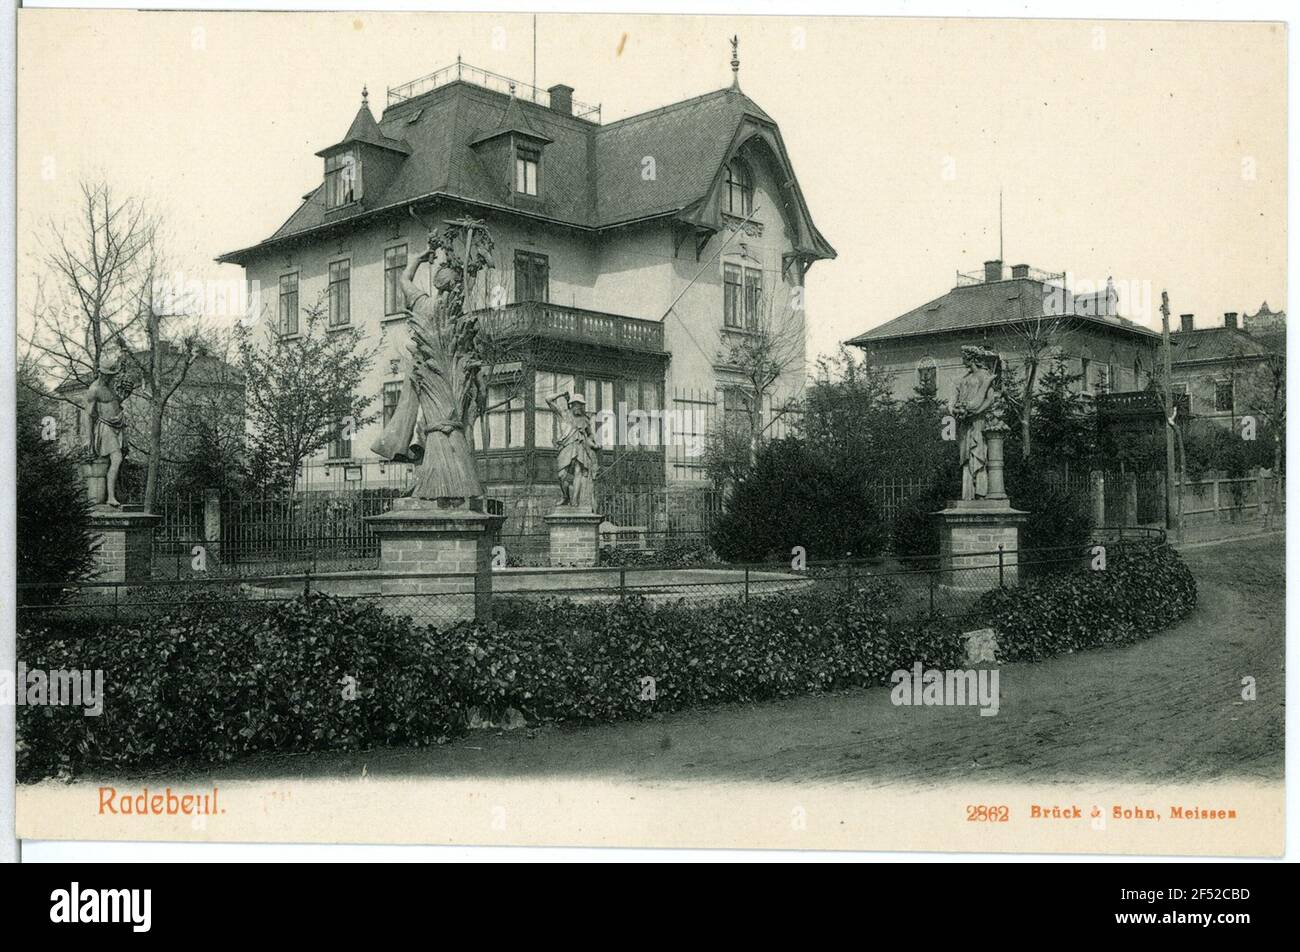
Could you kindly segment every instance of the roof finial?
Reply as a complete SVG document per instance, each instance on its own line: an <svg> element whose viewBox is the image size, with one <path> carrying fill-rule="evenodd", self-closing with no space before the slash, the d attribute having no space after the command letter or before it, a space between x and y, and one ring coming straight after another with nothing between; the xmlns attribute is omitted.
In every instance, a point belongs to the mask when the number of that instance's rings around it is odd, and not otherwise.
<svg viewBox="0 0 1300 952"><path fill-rule="evenodd" d="M368 107L368 90L367 86L363 83L362 96L362 107Z"/></svg>
<svg viewBox="0 0 1300 952"><path fill-rule="evenodd" d="M733 74L733 88L739 88L738 74L740 65L738 54L738 35L733 35L730 41L732 52L732 58L730 63Z"/></svg>

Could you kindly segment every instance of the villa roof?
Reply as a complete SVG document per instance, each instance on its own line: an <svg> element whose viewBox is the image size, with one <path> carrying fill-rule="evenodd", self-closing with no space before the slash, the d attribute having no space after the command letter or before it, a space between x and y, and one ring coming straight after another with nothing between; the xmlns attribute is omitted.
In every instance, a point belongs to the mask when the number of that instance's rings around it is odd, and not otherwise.
<svg viewBox="0 0 1300 952"><path fill-rule="evenodd" d="M801 219L794 250L811 258L833 258L836 252L814 226L772 117L734 86L603 125L534 102L465 81L457 80L390 105L371 129L364 104L348 133L358 141L404 150L405 157L380 194L365 194L358 206L343 215L325 210L323 184L310 191L285 223L262 243L220 256L219 261L241 263L273 244L380 211L438 198L454 199L593 231L675 214L687 221L718 189L724 165L745 140L758 136L765 141L786 182L782 203ZM544 142L545 193L536 200L515 203L503 176L491 169L477 146L512 131ZM655 176L644 175L644 157L654 156Z"/></svg>
<svg viewBox="0 0 1300 952"><path fill-rule="evenodd" d="M847 344L862 347L872 347L880 343L1005 325L1009 326L1044 317L1043 301L1060 293L1058 288L1031 278L1014 278L957 287L931 301L850 339ZM1070 319L1120 332L1152 337L1160 336L1154 331L1121 316L1067 315Z"/></svg>

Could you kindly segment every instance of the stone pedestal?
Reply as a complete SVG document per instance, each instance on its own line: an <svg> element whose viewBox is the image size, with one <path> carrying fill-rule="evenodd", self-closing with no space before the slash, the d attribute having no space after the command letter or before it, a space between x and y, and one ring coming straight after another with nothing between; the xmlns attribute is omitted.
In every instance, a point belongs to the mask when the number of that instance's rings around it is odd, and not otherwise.
<svg viewBox="0 0 1300 952"><path fill-rule="evenodd" d="M100 542L95 554L96 559L97 581L125 582L147 582L152 574L152 552L153 534L162 516L143 513L140 506L125 506L121 509L97 504L92 511L90 522L91 532L99 537Z"/></svg>
<svg viewBox="0 0 1300 952"><path fill-rule="evenodd" d="M410 498L395 499L391 511L366 519L380 541L381 593L386 596L430 596L422 606L411 605L409 613L416 619L443 626L464 620L490 618L492 589L492 554L504 516L461 506L445 506L436 501ZM401 599L385 598L385 608L407 614Z"/></svg>
<svg viewBox="0 0 1300 952"><path fill-rule="evenodd" d="M961 591L983 591L1003 585L1010 586L1018 583L1019 539L1020 527L1028 517L1028 512L1013 509L1005 498L951 501L948 508L935 514L940 524L940 555L941 585Z"/></svg>
<svg viewBox="0 0 1300 952"><path fill-rule="evenodd" d="M549 563L552 567L563 566L593 567L599 564L600 525L605 517L596 513L576 510L561 505L545 517L550 536Z"/></svg>

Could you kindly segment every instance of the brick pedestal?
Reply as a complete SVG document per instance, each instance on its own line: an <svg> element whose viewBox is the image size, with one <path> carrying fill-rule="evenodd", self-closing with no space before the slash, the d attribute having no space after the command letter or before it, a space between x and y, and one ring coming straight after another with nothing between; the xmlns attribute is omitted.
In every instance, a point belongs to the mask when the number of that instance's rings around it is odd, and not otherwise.
<svg viewBox="0 0 1300 952"><path fill-rule="evenodd" d="M96 553L96 581L127 582L147 582L152 575L152 547L154 531L162 516L146 514L137 507L112 508L106 505L94 506L90 520L91 532L99 537L100 543Z"/></svg>
<svg viewBox="0 0 1300 952"><path fill-rule="evenodd" d="M443 506L434 501L409 498L395 499L391 511L366 519L379 539L382 578L380 590L384 596L430 596L425 607L409 613L442 625L475 618L487 620L491 613L492 577L491 565L492 548L496 544L503 517L466 508ZM384 599L395 611L401 608L398 599Z"/></svg>
<svg viewBox="0 0 1300 952"><path fill-rule="evenodd" d="M592 567L598 565L599 557L600 525L605 517L596 513L575 510L561 505L545 517L549 530L550 545L549 550L549 565L553 567L565 566Z"/></svg>
<svg viewBox="0 0 1300 952"><path fill-rule="evenodd" d="M1011 508L1006 498L951 501L948 508L934 515L940 524L940 553L941 585L961 591L983 591L1003 585L1017 585L1020 527L1028 517L1029 513ZM1000 545L1003 551L1000 559L998 552Z"/></svg>

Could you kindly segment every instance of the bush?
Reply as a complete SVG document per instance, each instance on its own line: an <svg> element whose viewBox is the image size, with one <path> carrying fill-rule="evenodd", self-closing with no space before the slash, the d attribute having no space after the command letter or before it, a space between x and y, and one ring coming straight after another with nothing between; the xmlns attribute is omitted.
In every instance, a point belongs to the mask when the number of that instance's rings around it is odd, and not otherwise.
<svg viewBox="0 0 1300 952"><path fill-rule="evenodd" d="M1093 528L1090 501L1085 494L1073 493L1057 487L1041 470L1021 465L1008 465L1007 480L1010 506L1030 513L1020 534L1020 549L1038 550L1074 548L1082 550L1090 540ZM914 560L920 566L930 567L937 561L940 545L939 523L932 514L945 508L957 494L952 488L960 479L959 467L945 467L938 474L929 489L913 497L898 510L891 528L892 549L895 555L902 559ZM1070 567L1064 564L1060 566L1039 565L1025 568L1028 574ZM1053 558L1057 556L1045 553L1040 558Z"/></svg>
<svg viewBox="0 0 1300 952"><path fill-rule="evenodd" d="M914 562L917 567L932 567L936 562L940 547L939 523L933 514L946 508L951 500L960 495L960 463L954 459L943 462L928 489L911 497L898 509L891 527L892 551L898 558Z"/></svg>
<svg viewBox="0 0 1300 952"><path fill-rule="evenodd" d="M863 480L815 454L802 439L786 438L769 442L759 451L752 472L733 488L710 534L711 547L722 559L733 562L756 562L773 558L788 559L792 548L799 545L814 559L825 560L843 557L871 557L881 552L886 536L877 514L870 507Z"/></svg>
<svg viewBox="0 0 1300 952"><path fill-rule="evenodd" d="M30 391L30 383L19 382L16 393L17 429L16 437L17 469L16 575L19 583L51 582L60 583L86 578L93 572L97 539L89 525L92 506L76 461L50 434L46 421L53 416L53 408ZM25 594L20 591L20 601L47 602L54 599L53 589Z"/></svg>
<svg viewBox="0 0 1300 952"><path fill-rule="evenodd" d="M989 623L999 631L999 662L1029 661L1085 648L1129 643L1186 617L1196 603L1196 584L1176 553L1165 547L1139 543L1111 547L1107 569L1031 580L983 595L972 614L956 620L931 615L898 628L885 615L900 593L892 580L864 580L852 594L840 580L751 600L725 599L702 609L679 604L654 607L637 598L614 604L501 598L495 621L437 631L385 613L370 601L317 596L272 603L199 596L181 610L136 621L66 627L21 626L17 653L29 670L103 670L106 695L102 716L86 718L79 707L18 707L17 776L22 782L92 772L103 774L226 762L250 754L437 744L463 733L474 716L497 721L513 709L534 723L629 720L701 705L759 701L887 682L891 673L915 665L948 670L964 666L961 631Z"/></svg>
<svg viewBox="0 0 1300 952"><path fill-rule="evenodd" d="M1027 580L1017 587L987 592L980 600L975 611L998 630L998 661L1003 662L1034 661L1056 654L1095 647L1128 644L1185 618L1197 604L1196 582L1178 554L1170 548L1149 543L1131 543L1108 547L1106 570L1081 572Z"/></svg>
<svg viewBox="0 0 1300 952"><path fill-rule="evenodd" d="M836 587L716 603L705 610L682 605L653 607L636 598L621 604L507 602L496 624L464 624L439 632L387 614L367 601L316 596L269 604L250 603L231 617L229 606L210 601L134 624L83 631L76 637L29 625L19 632L19 655L29 669L101 669L107 698L102 716L86 718L79 707L19 707L18 777L27 782L47 776L146 770L161 766L220 763L253 753L427 745L441 742L466 730L473 713L494 719L513 707L534 722L632 719L703 704L761 700L885 682L891 672L915 663L951 668L961 657L960 639L936 619L893 633L874 596Z"/></svg>
<svg viewBox="0 0 1300 952"><path fill-rule="evenodd" d="M1091 540L1093 528L1091 502L1087 494L1071 492L1050 481L1044 471L1020 464L1009 468L1008 480L1014 480L1009 489L1012 507L1028 512L1028 517L1021 530L1020 547L1026 550L1071 549L1082 552ZM1069 563L1028 565L1024 572L1031 575L1049 571L1069 570ZM1029 561L1057 559L1068 553L1043 551L1028 556Z"/></svg>

